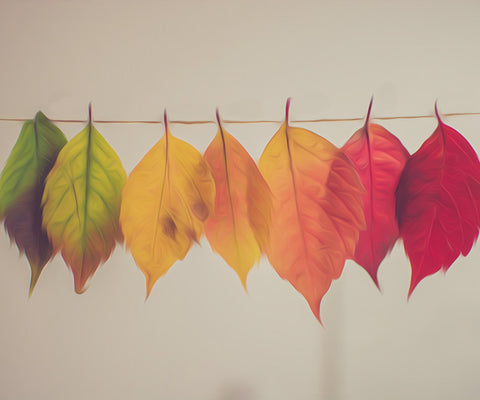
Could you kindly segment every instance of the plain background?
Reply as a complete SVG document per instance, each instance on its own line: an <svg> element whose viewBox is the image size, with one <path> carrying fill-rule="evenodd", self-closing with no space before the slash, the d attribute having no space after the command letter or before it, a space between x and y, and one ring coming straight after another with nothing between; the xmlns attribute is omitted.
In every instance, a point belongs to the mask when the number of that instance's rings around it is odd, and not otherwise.
<svg viewBox="0 0 480 400"><path fill-rule="evenodd" d="M45 268L32 297L28 299L29 265L4 233L0 238L0 397L4 399L186 399L204 400L375 399L476 399L480 390L480 250L477 245L466 258L459 258L448 272L425 278L407 303L410 268L400 242L380 267L381 294L361 267L348 260L341 278L333 283L320 308L324 327L317 322L304 299L263 260L249 275L247 295L235 273L209 247L205 239L158 281L145 303L145 281L130 254L120 246L97 272L84 295L73 293L73 277L59 256ZM224 119L283 119L285 98L292 96L292 119L364 117L371 95L376 96L372 116L432 115L435 99L441 112L480 112L480 7L477 1L252 1L32 1L0 1L0 117L32 118L39 109L52 119L86 119L88 103L92 100L94 119L160 119L165 107L171 119L213 119L216 106ZM128 174L163 133L162 125L96 125L119 155ZM384 126L398 136L411 153L415 151L437 126L432 119L381 121ZM224 125L256 159L280 124ZM203 152L216 132L215 124L198 126L172 125L172 132ZM340 146L363 122L301 124ZM445 118L468 139L475 149L480 149L480 117ZM0 122L0 165L4 164L21 128L21 122ZM84 124L58 124L70 139L83 128Z"/></svg>

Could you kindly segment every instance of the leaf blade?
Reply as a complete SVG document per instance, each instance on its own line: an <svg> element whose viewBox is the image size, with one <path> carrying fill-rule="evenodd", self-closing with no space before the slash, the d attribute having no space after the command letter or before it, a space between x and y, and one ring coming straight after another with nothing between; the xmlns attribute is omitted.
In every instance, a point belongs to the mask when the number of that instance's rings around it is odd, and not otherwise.
<svg viewBox="0 0 480 400"><path fill-rule="evenodd" d="M45 265L54 255L52 247L48 237L42 227L41 220L42 211L41 202L46 177L53 165L61 148L66 144L67 140L64 135L42 112L38 112L33 120L25 122L18 139L9 157L0 177L0 220L4 219L4 224L11 240L15 241L20 252L25 254L29 262L31 270L31 277L29 293L31 295Z"/></svg>
<svg viewBox="0 0 480 400"><path fill-rule="evenodd" d="M92 277L99 265L107 260L113 251L116 241L122 240L118 219L122 188L127 177L119 157L89 120L86 127L70 141L61 151L54 167L48 176L42 201L44 209L43 224L52 243L55 252L60 250L67 265L73 272L76 292L83 293L88 280Z"/></svg>
<svg viewBox="0 0 480 400"><path fill-rule="evenodd" d="M194 242L198 242L203 232L204 222L213 209L215 185L207 165L198 151L191 145L173 136L166 125L165 134L142 159L130 174L123 190L120 220L127 247L129 248L136 263L146 277L147 298L156 281L169 270L176 261L184 258Z"/></svg>
<svg viewBox="0 0 480 400"><path fill-rule="evenodd" d="M269 188L254 161L240 143L224 129L219 122L219 131L204 153L204 157L212 172L216 187L216 194L214 211L207 220L205 226L205 234L213 250L219 254L234 269L246 290L247 275L255 263L260 260L262 248L268 240L271 217L272 200Z"/></svg>
<svg viewBox="0 0 480 400"><path fill-rule="evenodd" d="M346 258L353 256L360 229L365 225L361 200L363 188L352 164L342 152L328 141L306 129L292 127L288 126L288 102L287 104L287 117L285 122L267 145L259 161L259 168L271 188L274 198L271 233L266 252L271 263L281 277L288 280L306 299L316 317L320 322L320 302L329 288L332 281L340 276Z"/></svg>
<svg viewBox="0 0 480 400"><path fill-rule="evenodd" d="M366 229L361 232L353 260L367 271L378 288L379 286L377 274L381 262L393 247L398 237L398 225L395 213L396 198L395 193L401 174L409 156L408 152L398 139L383 127L369 121L370 111L372 102L369 109L364 127L356 131L342 148L354 165L366 190L363 196L363 204L366 221Z"/></svg>
<svg viewBox="0 0 480 400"><path fill-rule="evenodd" d="M404 243L404 247L411 264L412 273L408 297L412 294L418 283L426 277L441 270L447 271L460 254L467 255L477 238L480 224L480 163L474 149L460 133L442 122L437 112L438 125L433 133L409 159L402 174L397 190L397 216L399 223L400 235Z"/></svg>

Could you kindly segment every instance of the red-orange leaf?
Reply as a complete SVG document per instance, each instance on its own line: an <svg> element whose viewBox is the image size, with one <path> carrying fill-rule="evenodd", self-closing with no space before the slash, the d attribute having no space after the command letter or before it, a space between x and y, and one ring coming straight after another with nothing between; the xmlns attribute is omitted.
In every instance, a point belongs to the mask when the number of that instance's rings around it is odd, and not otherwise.
<svg viewBox="0 0 480 400"><path fill-rule="evenodd" d="M398 139L384 128L369 121L372 103L371 101L364 127L356 131L343 147L342 149L353 163L366 190L363 196L363 204L366 222L366 230L361 232L355 253L354 260L366 270L378 287L377 273L380 263L391 250L398 237L398 226L395 214L395 191L401 174L409 156L408 152Z"/></svg>
<svg viewBox="0 0 480 400"><path fill-rule="evenodd" d="M397 215L401 237L407 254L411 263L412 272L409 296L423 278L442 269L446 271L460 254L467 255L478 237L480 222L480 165L477 155L472 147L460 133L442 122L436 109L438 126L432 135L426 140L418 151L411 156L406 165L397 188Z"/></svg>
<svg viewBox="0 0 480 400"><path fill-rule="evenodd" d="M266 253L271 263L281 277L288 280L307 300L315 316L320 320L320 302L330 286L332 281L340 276L346 259L353 257L360 230L365 227L361 196L364 190L355 169L345 154L325 139L308 130L288 126L288 114L289 102L287 101L286 121L267 145L259 161L259 168L270 187L274 196L271 231Z"/></svg>
<svg viewBox="0 0 480 400"><path fill-rule="evenodd" d="M217 111L219 131L205 152L204 158L210 167L216 186L216 195L214 212L207 220L205 224L205 234L213 250L219 253L224 259L236 272L245 288L248 273L254 263L259 261L261 254L261 248L268 240L272 203L271 193L268 186L252 158L237 140L222 128Z"/></svg>

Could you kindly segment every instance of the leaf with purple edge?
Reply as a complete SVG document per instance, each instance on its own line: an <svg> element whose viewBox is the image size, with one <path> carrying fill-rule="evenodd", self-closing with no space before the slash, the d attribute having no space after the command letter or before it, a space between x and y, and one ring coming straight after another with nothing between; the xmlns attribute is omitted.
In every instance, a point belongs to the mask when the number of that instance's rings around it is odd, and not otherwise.
<svg viewBox="0 0 480 400"><path fill-rule="evenodd" d="M52 123L42 112L38 112L33 120L26 121L8 159L0 177L0 221L4 219L4 225L12 241L15 241L20 252L25 254L30 263L31 271L30 296L45 265L53 256L52 246L42 226L42 212L41 201L44 189L45 179L55 162L59 152L67 142L67 140L61 130Z"/></svg>

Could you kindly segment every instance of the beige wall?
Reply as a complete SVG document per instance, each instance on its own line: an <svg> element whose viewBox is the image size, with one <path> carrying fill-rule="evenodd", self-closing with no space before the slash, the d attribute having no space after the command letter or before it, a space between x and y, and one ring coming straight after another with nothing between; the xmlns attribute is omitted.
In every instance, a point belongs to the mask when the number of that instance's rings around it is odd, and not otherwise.
<svg viewBox="0 0 480 400"><path fill-rule="evenodd" d="M46 267L31 300L27 299L29 271L27 264L3 233L0 238L0 399L193 399L197 400L430 399L478 399L480 362L480 250L477 245L468 257L459 259L445 277L441 274L423 280L407 304L409 264L399 243L380 269L381 295L361 268L349 261L340 280L334 283L322 304L323 327L318 324L303 298L264 261L249 276L249 295L245 294L236 275L203 241L157 283L148 301L144 302L144 279L129 253L120 247L94 277L87 292L80 296L73 293L73 278L60 257ZM286 96L293 96L292 118L364 116L371 94L375 95L374 115L406 115L432 113L435 98L442 112L480 111L480 8L475 1L396 2L280 1L44 1L0 1L0 117L32 117L39 108L52 118L86 118L88 102L92 100L97 119L159 119L166 106L171 119L212 119L217 105L224 119L282 119ZM100 125L96 125L119 154L128 173L162 134L161 125ZM434 119L383 122L413 152L434 131ZM278 124L227 126L257 160ZM340 146L360 126L359 122L303 124ZM215 125L183 127L174 125L171 131L203 151L216 132ZM476 149L480 149L480 117L453 117L445 120L463 133ZM3 121L0 125L0 165L5 162L22 124ZM69 139L83 128L81 124L59 124Z"/></svg>

